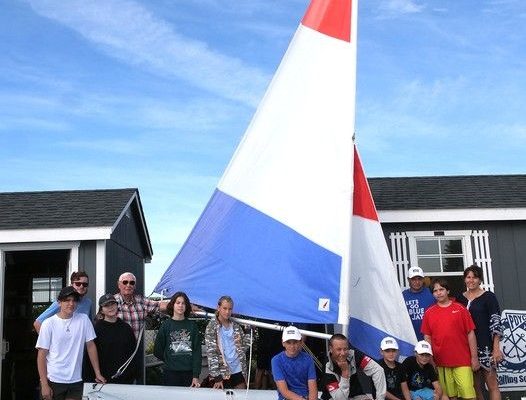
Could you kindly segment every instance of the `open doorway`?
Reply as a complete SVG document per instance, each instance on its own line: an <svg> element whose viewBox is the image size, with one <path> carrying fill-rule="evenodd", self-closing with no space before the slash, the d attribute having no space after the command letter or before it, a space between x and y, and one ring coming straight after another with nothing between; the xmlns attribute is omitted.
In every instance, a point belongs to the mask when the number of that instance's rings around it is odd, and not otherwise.
<svg viewBox="0 0 526 400"><path fill-rule="evenodd" d="M8 351L2 361L2 389L1 398L8 400L25 400L38 399L38 374L36 364L36 354L35 345L37 336L32 325L35 318L55 300L61 288L66 284L70 255L70 250L36 250L34 251L9 251L5 253L3 332L3 338L8 344Z"/></svg>

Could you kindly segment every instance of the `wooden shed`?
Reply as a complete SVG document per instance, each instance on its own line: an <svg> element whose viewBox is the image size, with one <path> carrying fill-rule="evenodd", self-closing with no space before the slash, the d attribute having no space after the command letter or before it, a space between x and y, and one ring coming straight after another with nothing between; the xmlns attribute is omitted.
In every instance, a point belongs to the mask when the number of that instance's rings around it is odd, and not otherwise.
<svg viewBox="0 0 526 400"><path fill-rule="evenodd" d="M138 189L125 189L56 191L0 193L0 329L2 333L2 398L11 399L14 392L17 399L33 398L34 387L30 383L36 371L35 348L36 335L32 328L33 321L56 297L60 288L68 284L71 272L79 270L86 271L90 278L89 295L95 305L98 297L107 292L117 292L117 277L124 271L132 271L138 278L138 291L143 292L145 263L150 263L153 253Z"/></svg>

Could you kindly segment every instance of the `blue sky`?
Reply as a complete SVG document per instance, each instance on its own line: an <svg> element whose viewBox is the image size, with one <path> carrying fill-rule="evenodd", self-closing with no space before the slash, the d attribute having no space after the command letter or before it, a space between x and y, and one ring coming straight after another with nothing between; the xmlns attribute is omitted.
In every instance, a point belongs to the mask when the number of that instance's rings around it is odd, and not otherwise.
<svg viewBox="0 0 526 400"><path fill-rule="evenodd" d="M0 191L23 191L139 187L154 250L153 262L147 266L146 292L150 292L179 249L208 200L241 137L308 4L308 0L70 0L3 1L0 23ZM526 5L523 0L361 0L359 14L357 116L357 140L367 176L404 176L526 173Z"/></svg>

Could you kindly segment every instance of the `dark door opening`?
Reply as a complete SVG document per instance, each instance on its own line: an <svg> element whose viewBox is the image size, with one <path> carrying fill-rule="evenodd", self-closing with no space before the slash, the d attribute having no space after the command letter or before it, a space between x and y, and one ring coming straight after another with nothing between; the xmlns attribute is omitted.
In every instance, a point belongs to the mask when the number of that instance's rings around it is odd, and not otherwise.
<svg viewBox="0 0 526 400"><path fill-rule="evenodd" d="M55 300L59 290L67 283L67 274L70 255L70 250L39 250L35 251L10 251L5 253L3 339L9 343L9 349L2 363L2 389L1 398L8 400L30 400L39 398L37 388L39 379L36 364L36 353L35 346L37 335L33 328L33 322L36 317Z"/></svg>

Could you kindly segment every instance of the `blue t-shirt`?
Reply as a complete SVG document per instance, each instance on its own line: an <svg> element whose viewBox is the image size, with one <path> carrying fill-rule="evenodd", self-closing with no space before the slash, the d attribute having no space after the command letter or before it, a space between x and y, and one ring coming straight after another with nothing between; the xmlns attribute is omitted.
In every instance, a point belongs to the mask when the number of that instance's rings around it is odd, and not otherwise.
<svg viewBox="0 0 526 400"><path fill-rule="evenodd" d="M271 361L272 373L274 380L278 381L282 380L286 382L288 389L300 396L306 397L308 394L308 380L316 380L316 373L314 363L310 356L306 353L302 351L294 358L288 357L284 350L282 352L273 357ZM284 398L278 390L278 400L284 400Z"/></svg>
<svg viewBox="0 0 526 400"><path fill-rule="evenodd" d="M86 296L82 296L80 300L75 311L77 313L81 313L86 314L91 319L91 309L92 303L91 299ZM56 314L60 311L60 306L58 301L54 301L36 320L41 323L48 318Z"/></svg>
<svg viewBox="0 0 526 400"><path fill-rule="evenodd" d="M232 374L238 373L242 371L240 360L239 360L236 347L234 341L234 333L233 326L231 323L228 328L221 326L219 330L220 332L222 349L225 360Z"/></svg>
<svg viewBox="0 0 526 400"><path fill-rule="evenodd" d="M408 312L412 322L415 333L417 337L418 341L423 340L423 335L421 331L422 322L425 310L431 305L435 304L435 300L429 288L423 287L420 292L412 292L409 288L402 292Z"/></svg>

